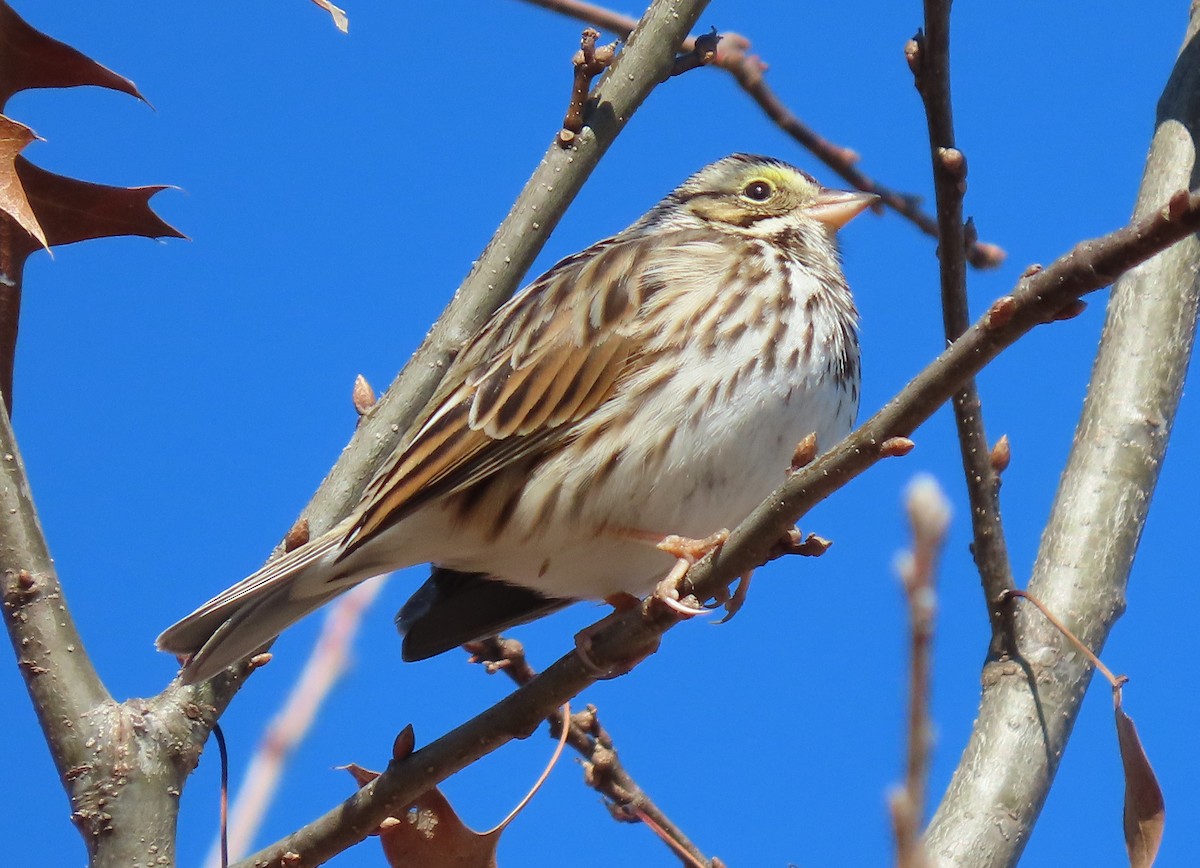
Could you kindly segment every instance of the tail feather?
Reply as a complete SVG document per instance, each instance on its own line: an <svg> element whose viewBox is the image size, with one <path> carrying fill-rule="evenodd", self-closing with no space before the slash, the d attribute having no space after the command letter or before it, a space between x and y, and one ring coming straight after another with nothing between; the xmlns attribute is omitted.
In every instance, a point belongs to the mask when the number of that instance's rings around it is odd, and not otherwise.
<svg viewBox="0 0 1200 868"><path fill-rule="evenodd" d="M155 642L160 650L190 657L181 674L184 683L195 683L207 679L264 646L290 625L376 572L357 570L352 563L337 561L344 534L333 531L277 559L212 599L162 633Z"/></svg>

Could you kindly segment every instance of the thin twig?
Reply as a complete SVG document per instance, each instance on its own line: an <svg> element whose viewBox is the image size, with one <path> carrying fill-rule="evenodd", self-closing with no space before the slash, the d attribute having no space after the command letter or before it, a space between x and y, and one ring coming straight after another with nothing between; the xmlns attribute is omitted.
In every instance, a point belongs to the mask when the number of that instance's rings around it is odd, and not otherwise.
<svg viewBox="0 0 1200 868"><path fill-rule="evenodd" d="M625 821L650 821L659 835L702 865L711 864L702 852L686 835L649 797L621 763L611 737L600 723L595 706L589 705L586 709L571 716L567 736L567 743L585 759L584 768L584 782L604 797L614 818ZM502 671L518 686L530 683L539 674L528 662L520 642L501 636L470 643L466 648L472 655L472 662L482 663L489 674ZM563 719L560 711L555 711L549 718L551 737L562 730Z"/></svg>
<svg viewBox="0 0 1200 868"><path fill-rule="evenodd" d="M837 174L858 189L879 195L882 203L910 221L928 236L938 238L938 222L920 207L921 197L895 190L876 181L857 167L859 155L851 149L836 144L818 134L797 117L768 85L763 74L768 66L758 56L748 54L750 41L739 34L724 32L712 64L727 71L773 122ZM595 4L573 0L525 0L532 4L622 36L627 37L637 23L636 19ZM1004 251L995 244L973 241L968 248L968 260L976 268L995 268L1005 259ZM687 39L681 48L685 52L695 52L697 40L710 38L706 35Z"/></svg>
<svg viewBox="0 0 1200 868"><path fill-rule="evenodd" d="M1101 238L1082 243L1044 270L1025 278L1013 293L994 304L987 314L914 379L901 393L837 446L792 476L731 533L725 544L696 564L680 587L680 596L712 597L736 578L763 561L788 528L812 507L883 458L878 445L893 436L906 436L933 414L970 377L1028 331L1045 322L1082 295L1107 285L1116 276L1200 228L1200 196L1180 191L1157 213ZM282 866L285 855L294 853L307 862L320 862L352 845L421 793L515 737L533 730L561 704L595 682L597 669L617 671L658 642L680 620L666 611L650 622L637 606L588 628L588 662L573 650L500 702L405 759L391 763L385 772L328 813L241 863L240 868Z"/></svg>
<svg viewBox="0 0 1200 868"><path fill-rule="evenodd" d="M953 343L969 328L970 320L966 286L966 262L967 234L963 218L963 200L966 189L967 167L965 156L956 148L953 122L950 73L950 0L925 0L925 28L907 45L905 53L925 109L935 189L938 221L938 252L945 339ZM993 657L1012 652L1012 608L995 603L1003 592L1014 587L999 505L1000 475L992 464L977 385L972 378L957 392L952 401L971 512L973 535L973 556L980 575L992 630L991 651Z"/></svg>
<svg viewBox="0 0 1200 868"><path fill-rule="evenodd" d="M897 847L896 864L902 868L922 868L929 862L921 837L933 739L933 724L931 712L931 662L936 610L936 566L945 538L950 516L949 504L933 477L923 476L910 483L905 500L913 537L913 549L902 557L898 566L908 607L910 647L909 662L909 696L905 782L890 794L889 801Z"/></svg>
<svg viewBox="0 0 1200 868"><path fill-rule="evenodd" d="M598 48L596 42L600 35L598 31L589 27L582 32L580 49L572 59L573 72L571 97L558 138L559 146L568 147L585 125L585 117L590 94L592 81L610 65L616 53L616 43Z"/></svg>
<svg viewBox="0 0 1200 868"><path fill-rule="evenodd" d="M1010 598L1016 598L1023 599L1035 606L1050 623L1087 658L1091 665L1103 675L1113 688L1117 689L1129 680L1127 676L1115 676L1095 653L1048 608L1041 600L1025 591L1018 589L1008 589L1003 595L1000 601L1005 602Z"/></svg>

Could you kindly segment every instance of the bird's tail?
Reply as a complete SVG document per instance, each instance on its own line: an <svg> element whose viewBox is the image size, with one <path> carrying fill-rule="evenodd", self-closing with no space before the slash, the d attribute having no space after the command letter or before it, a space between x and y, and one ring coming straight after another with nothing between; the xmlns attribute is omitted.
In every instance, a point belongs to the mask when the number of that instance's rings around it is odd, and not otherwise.
<svg viewBox="0 0 1200 868"><path fill-rule="evenodd" d="M374 573L356 570L352 562L340 560L344 533L333 531L275 560L207 602L162 633L155 642L160 650L190 657L180 674L184 683L195 683L211 677L241 659L257 651L296 621Z"/></svg>

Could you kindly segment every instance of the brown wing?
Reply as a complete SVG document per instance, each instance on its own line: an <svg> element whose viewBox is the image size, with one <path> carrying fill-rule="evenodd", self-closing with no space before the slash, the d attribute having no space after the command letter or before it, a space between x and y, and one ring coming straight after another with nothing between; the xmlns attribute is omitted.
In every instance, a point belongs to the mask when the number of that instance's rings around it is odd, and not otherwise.
<svg viewBox="0 0 1200 868"><path fill-rule="evenodd" d="M358 520L347 538L349 550L433 498L453 493L521 459L594 409L609 396L636 349L634 321L645 290L639 279L640 265L653 249L644 241L607 239L561 262L509 301L465 347L447 374L437 408L408 445L395 456L366 489Z"/></svg>

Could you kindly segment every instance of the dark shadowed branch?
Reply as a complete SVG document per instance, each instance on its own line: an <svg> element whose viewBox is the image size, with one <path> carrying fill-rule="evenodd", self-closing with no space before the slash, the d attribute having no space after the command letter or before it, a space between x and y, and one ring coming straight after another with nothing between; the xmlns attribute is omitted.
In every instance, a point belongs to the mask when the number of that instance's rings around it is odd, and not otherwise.
<svg viewBox="0 0 1200 868"><path fill-rule="evenodd" d="M963 202L967 180L967 158L956 148L953 122L950 75L950 0L925 0L925 29L906 46L906 55L925 109L937 203L941 297L945 337L948 343L958 339L970 324L966 284L966 261L969 232L963 217ZM992 630L991 653L1002 654L1011 640L1011 607L1000 605L1001 594L1014 587L999 505L1000 474L992 464L977 385L973 379L966 381L952 401L970 507L973 535L972 553L980 575Z"/></svg>
<svg viewBox="0 0 1200 868"><path fill-rule="evenodd" d="M1099 652L1124 605L1126 583L1167 445L1194 342L1200 287L1200 242L1193 236L1125 275L1114 287L1086 401L1028 587L1089 647ZM1015 615L1017 658L992 661L985 666L980 712L964 755L927 833L927 846L937 865L1011 866L1019 859L1050 788L1091 676L1091 667L1038 612L1022 606ZM1196 186L1196 134L1200 127L1200 6L1194 5L1185 43L1159 104L1156 128L1135 212L1141 219L1155 213L1171 189Z"/></svg>

